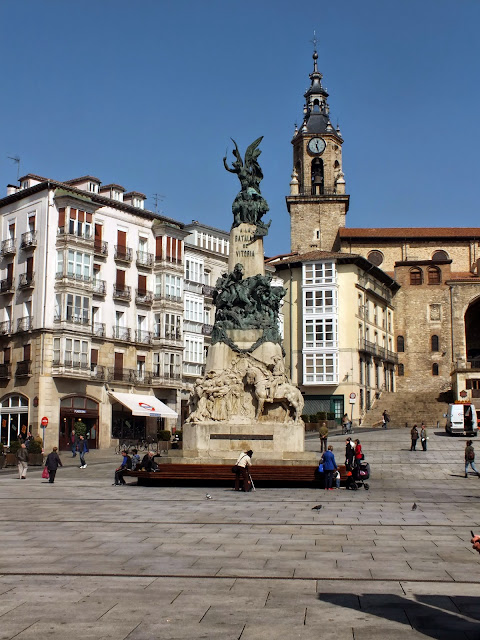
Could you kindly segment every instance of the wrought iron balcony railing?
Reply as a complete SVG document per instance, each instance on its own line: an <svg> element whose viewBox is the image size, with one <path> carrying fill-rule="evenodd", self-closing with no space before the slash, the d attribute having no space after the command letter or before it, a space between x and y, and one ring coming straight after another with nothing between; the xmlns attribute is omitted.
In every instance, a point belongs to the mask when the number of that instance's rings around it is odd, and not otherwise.
<svg viewBox="0 0 480 640"><path fill-rule="evenodd" d="M7 278L0 281L0 294L6 294L13 293L14 291L14 286L13 281L11 278Z"/></svg>
<svg viewBox="0 0 480 640"><path fill-rule="evenodd" d="M130 263L132 260L132 249L128 247L117 245L115 245L115 250L114 259L118 261L126 262Z"/></svg>
<svg viewBox="0 0 480 640"><path fill-rule="evenodd" d="M5 335L11 333L11 322L12 321L8 320L0 323L0 335Z"/></svg>
<svg viewBox="0 0 480 640"><path fill-rule="evenodd" d="M94 295L98 295L105 296L106 294L106 282L107 281L95 278L92 281L92 292Z"/></svg>
<svg viewBox="0 0 480 640"><path fill-rule="evenodd" d="M36 231L29 231L22 234L21 237L20 248L25 250L26 249L35 248L37 245L37 236Z"/></svg>
<svg viewBox="0 0 480 640"><path fill-rule="evenodd" d="M92 326L92 333L94 336L101 337L105 337L106 335L106 327L105 323L99 323L95 322Z"/></svg>
<svg viewBox="0 0 480 640"><path fill-rule="evenodd" d="M104 257L108 256L108 243L105 241L101 241L95 240L94 243L94 255L97 256Z"/></svg>
<svg viewBox="0 0 480 640"><path fill-rule="evenodd" d="M130 328L122 327L118 326L114 326L113 329L113 338L118 340L127 341L131 341L131 335Z"/></svg>
<svg viewBox="0 0 480 640"><path fill-rule="evenodd" d="M15 255L16 251L16 239L14 238L12 239L7 239L1 242L0 249L0 255L4 256L9 255Z"/></svg>
<svg viewBox="0 0 480 640"><path fill-rule="evenodd" d="M18 377L30 376L31 374L31 361L29 360L23 360L25 361L21 361L17 362L16 375Z"/></svg>
<svg viewBox="0 0 480 640"><path fill-rule="evenodd" d="M130 301L131 299L131 287L129 286L121 286L114 284L113 287L113 296L114 298L126 301Z"/></svg>
<svg viewBox="0 0 480 640"><path fill-rule="evenodd" d="M153 292L139 289L136 289L136 293L135 300L136 304L151 305L153 302Z"/></svg>
<svg viewBox="0 0 480 640"><path fill-rule="evenodd" d="M33 288L35 284L35 273L33 272L27 272L19 275L19 281L18 288L21 289L26 289Z"/></svg>
<svg viewBox="0 0 480 640"><path fill-rule="evenodd" d="M136 264L137 266L145 268L151 268L154 263L154 257L152 253L145 252L141 251L137 251Z"/></svg>
<svg viewBox="0 0 480 640"><path fill-rule="evenodd" d="M135 333L135 342L145 344L151 344L152 342L153 336L152 332L143 330L136 330Z"/></svg>
<svg viewBox="0 0 480 640"><path fill-rule="evenodd" d="M30 317L22 317L17 320L17 331L21 332L24 331L29 331L33 329L33 319Z"/></svg>

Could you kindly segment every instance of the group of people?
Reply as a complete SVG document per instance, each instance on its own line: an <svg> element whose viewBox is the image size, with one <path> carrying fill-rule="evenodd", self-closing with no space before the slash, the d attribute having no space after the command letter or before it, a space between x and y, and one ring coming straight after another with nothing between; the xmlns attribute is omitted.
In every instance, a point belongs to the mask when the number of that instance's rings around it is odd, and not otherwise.
<svg viewBox="0 0 480 640"><path fill-rule="evenodd" d="M427 443L428 439L426 426L425 426L424 422L421 423L420 434L418 428L416 424L412 427L411 432L411 446L410 451L416 451L416 447L418 439L422 440L421 441L423 451L427 451Z"/></svg>
<svg viewBox="0 0 480 640"><path fill-rule="evenodd" d="M131 457L126 450L121 451L122 461L118 468L115 471L113 486L125 485L124 475L127 470L138 470L143 469L149 472L154 472L158 470L158 465L154 459L156 455L153 451L148 451L141 460L137 449L133 449Z"/></svg>
<svg viewBox="0 0 480 640"><path fill-rule="evenodd" d="M324 474L325 482L325 490L329 490L333 489L333 482L335 479L336 488L340 488L340 475L333 451L333 445L328 445L324 450L322 446L320 464ZM349 436L345 442L346 446L345 455L345 465L348 477L352 481L356 469L360 466L361 462L364 458L359 438L354 441ZM347 480L347 489L349 484Z"/></svg>

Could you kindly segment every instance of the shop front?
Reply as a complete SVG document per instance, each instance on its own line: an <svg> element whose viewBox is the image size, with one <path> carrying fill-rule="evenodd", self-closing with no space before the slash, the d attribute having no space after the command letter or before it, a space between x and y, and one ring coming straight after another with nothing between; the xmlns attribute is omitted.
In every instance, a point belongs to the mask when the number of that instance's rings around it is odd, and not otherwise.
<svg viewBox="0 0 480 640"><path fill-rule="evenodd" d="M113 401L112 408L112 438L122 441L131 440L139 440L152 437L156 439L158 430L165 427L165 418L177 419L178 414L154 396L131 393L109 393Z"/></svg>
<svg viewBox="0 0 480 640"><path fill-rule="evenodd" d="M60 405L60 423L59 446L60 450L69 450L71 447L71 433L74 428L78 432L85 429L87 442L90 449L98 448L99 406L97 402L85 396L69 396L61 400Z"/></svg>
<svg viewBox="0 0 480 640"><path fill-rule="evenodd" d="M29 402L27 397L16 394L12 394L2 399L0 403L0 410L1 414L0 423L1 426L0 439L5 446L9 447L11 442L19 439L20 434L27 434L29 427L28 415L29 409Z"/></svg>

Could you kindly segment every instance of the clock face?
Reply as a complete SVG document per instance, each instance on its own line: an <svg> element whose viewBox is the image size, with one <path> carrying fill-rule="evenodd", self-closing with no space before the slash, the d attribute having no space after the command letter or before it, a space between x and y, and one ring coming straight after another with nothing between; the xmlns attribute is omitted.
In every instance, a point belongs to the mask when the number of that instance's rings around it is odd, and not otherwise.
<svg viewBox="0 0 480 640"><path fill-rule="evenodd" d="M325 150L326 144L324 140L320 137L314 137L309 141L308 146L308 150L313 154L321 154Z"/></svg>

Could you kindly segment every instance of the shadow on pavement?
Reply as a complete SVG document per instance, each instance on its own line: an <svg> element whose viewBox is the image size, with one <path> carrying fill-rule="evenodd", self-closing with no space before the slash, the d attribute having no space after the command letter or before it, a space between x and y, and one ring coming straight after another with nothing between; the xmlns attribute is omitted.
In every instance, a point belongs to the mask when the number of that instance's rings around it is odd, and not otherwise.
<svg viewBox="0 0 480 640"><path fill-rule="evenodd" d="M365 593L360 595L344 593L318 593L319 601L347 608L379 617L396 623L405 624L406 630L410 627L428 637L438 640L468 638L480 638L480 598L471 596L422 595L416 596L412 599L392 594Z"/></svg>

